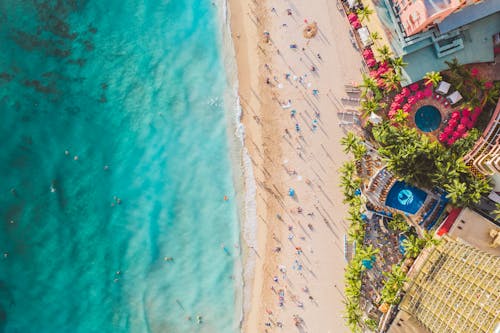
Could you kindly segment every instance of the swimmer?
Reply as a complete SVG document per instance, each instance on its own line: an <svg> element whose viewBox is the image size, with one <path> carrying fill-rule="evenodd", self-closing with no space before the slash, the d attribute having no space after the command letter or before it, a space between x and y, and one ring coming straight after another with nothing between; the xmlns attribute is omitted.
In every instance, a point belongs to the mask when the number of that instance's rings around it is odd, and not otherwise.
<svg viewBox="0 0 500 333"><path fill-rule="evenodd" d="M67 150L65 150L65 155L69 155L69 151Z"/></svg>
<svg viewBox="0 0 500 333"><path fill-rule="evenodd" d="M228 196L226 195L224 195L224 201L228 201Z"/></svg>
<svg viewBox="0 0 500 333"><path fill-rule="evenodd" d="M76 161L80 158L76 155L74 157L75 162Z"/></svg>
<svg viewBox="0 0 500 333"><path fill-rule="evenodd" d="M106 165L102 168L105 170L109 170L109 166L107 165Z"/></svg>
<svg viewBox="0 0 500 333"><path fill-rule="evenodd" d="M199 315L198 314L197 319L198 324L201 324L202 322L202 317L203 316Z"/></svg>

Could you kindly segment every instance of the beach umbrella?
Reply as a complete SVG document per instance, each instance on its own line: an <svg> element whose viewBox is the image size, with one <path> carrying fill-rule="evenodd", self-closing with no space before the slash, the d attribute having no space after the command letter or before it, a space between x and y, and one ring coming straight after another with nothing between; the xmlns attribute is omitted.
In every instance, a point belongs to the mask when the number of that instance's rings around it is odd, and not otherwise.
<svg viewBox="0 0 500 333"><path fill-rule="evenodd" d="M425 97L431 97L433 92L432 89L433 88L426 88L423 93Z"/></svg>
<svg viewBox="0 0 500 333"><path fill-rule="evenodd" d="M401 91L401 95L405 97L408 97L410 95L410 91L409 89L405 87L405 89L404 87Z"/></svg>
<svg viewBox="0 0 500 333"><path fill-rule="evenodd" d="M353 22L352 25L354 28L354 29L358 30L357 29L361 28L362 25L361 25L360 21L357 20Z"/></svg>
<svg viewBox="0 0 500 333"><path fill-rule="evenodd" d="M406 103L402 108L404 112L409 113L410 110L412 105L408 103Z"/></svg>
<svg viewBox="0 0 500 333"><path fill-rule="evenodd" d="M375 70L371 71L370 72L370 77L373 78L377 78L377 71Z"/></svg>
<svg viewBox="0 0 500 333"><path fill-rule="evenodd" d="M460 117L460 113L457 111L453 111L451 116L453 120L454 119L458 119Z"/></svg>
<svg viewBox="0 0 500 333"><path fill-rule="evenodd" d="M450 137L445 133L443 132L439 134L438 138L440 142L444 142Z"/></svg>
<svg viewBox="0 0 500 333"><path fill-rule="evenodd" d="M356 14L355 13L351 13L348 15L348 19L350 23L351 23L357 20L358 18Z"/></svg>
<svg viewBox="0 0 500 333"><path fill-rule="evenodd" d="M471 113L470 110L471 109L466 108L462 110L462 116L465 117L469 117Z"/></svg>
<svg viewBox="0 0 500 333"><path fill-rule="evenodd" d="M371 68L375 67L377 63L375 59L371 58L369 59L368 60L367 58L366 63L369 68Z"/></svg>
<svg viewBox="0 0 500 333"><path fill-rule="evenodd" d="M392 119L397 113L397 109L391 109L388 113L388 117Z"/></svg>
<svg viewBox="0 0 500 333"><path fill-rule="evenodd" d="M456 127L457 123L458 125L458 120L456 119L450 119L448 122L448 128L452 128Z"/></svg>
<svg viewBox="0 0 500 333"><path fill-rule="evenodd" d="M385 82L383 78L378 78L377 81L377 85L380 89L381 88L385 86Z"/></svg>
<svg viewBox="0 0 500 333"><path fill-rule="evenodd" d="M372 48L368 48L364 50L362 54L364 56L362 57L369 58L374 56L372 55L374 55L372 50L370 49Z"/></svg>
<svg viewBox="0 0 500 333"><path fill-rule="evenodd" d="M399 103L403 102L404 98L404 96L400 94L397 94L394 98L394 102Z"/></svg>
<svg viewBox="0 0 500 333"><path fill-rule="evenodd" d="M417 98L414 96L410 96L407 101L408 104L412 105L416 103L417 102Z"/></svg>
<svg viewBox="0 0 500 333"><path fill-rule="evenodd" d="M293 188L289 188L289 191L288 192L290 197L294 197L295 195L295 190Z"/></svg>
<svg viewBox="0 0 500 333"><path fill-rule="evenodd" d="M383 74L387 71L387 68L381 67L379 67L377 71L377 76L379 76Z"/></svg>
<svg viewBox="0 0 500 333"><path fill-rule="evenodd" d="M446 127L443 131L443 133L447 136L449 136L453 131L453 129L452 128L448 126L449 127Z"/></svg>
<svg viewBox="0 0 500 333"><path fill-rule="evenodd" d="M418 101L419 100L420 100L424 98L425 96L424 97L424 92L422 91L418 91L416 95L415 95Z"/></svg>
<svg viewBox="0 0 500 333"><path fill-rule="evenodd" d="M449 140L448 138L447 144L451 146L456 140L452 138L450 138Z"/></svg>
<svg viewBox="0 0 500 333"><path fill-rule="evenodd" d="M462 124L461 124L457 126L457 132L461 133L465 132L467 128Z"/></svg>
<svg viewBox="0 0 500 333"><path fill-rule="evenodd" d="M456 132L455 131L452 135L452 138L456 141L459 137L460 139L461 133L457 132Z"/></svg>
<svg viewBox="0 0 500 333"><path fill-rule="evenodd" d="M400 103L399 103L395 101L391 104L390 109L392 110L396 110L400 108Z"/></svg>
<svg viewBox="0 0 500 333"><path fill-rule="evenodd" d="M419 89L419 84L417 83L413 83L415 84L410 85L410 90L414 92L418 91Z"/></svg>
<svg viewBox="0 0 500 333"><path fill-rule="evenodd" d="M484 85L485 89L489 90L489 89L493 88L494 85L492 81L488 81L487 83L486 81Z"/></svg>
<svg viewBox="0 0 500 333"><path fill-rule="evenodd" d="M471 69L471 74L474 78L475 77L479 74L479 70L478 69L474 67L474 68Z"/></svg>
<svg viewBox="0 0 500 333"><path fill-rule="evenodd" d="M460 124L464 124L465 125L469 120L469 118L467 117L462 117L460 120Z"/></svg>

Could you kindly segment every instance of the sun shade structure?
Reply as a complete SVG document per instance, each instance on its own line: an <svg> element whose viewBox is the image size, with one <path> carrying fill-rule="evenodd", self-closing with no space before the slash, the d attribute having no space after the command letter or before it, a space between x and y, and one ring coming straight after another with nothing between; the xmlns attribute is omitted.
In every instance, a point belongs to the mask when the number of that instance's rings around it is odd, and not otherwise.
<svg viewBox="0 0 500 333"><path fill-rule="evenodd" d="M408 313L432 333L448 332L461 333L480 332L489 333L500 323L500 257L488 254L476 248L444 237L442 243L435 248L426 259L420 270L412 281L400 305L400 309Z"/></svg>
<svg viewBox="0 0 500 333"><path fill-rule="evenodd" d="M445 81L441 81L439 84L438 88L434 91L436 91L436 93L443 95L447 94L451 86L451 84Z"/></svg>

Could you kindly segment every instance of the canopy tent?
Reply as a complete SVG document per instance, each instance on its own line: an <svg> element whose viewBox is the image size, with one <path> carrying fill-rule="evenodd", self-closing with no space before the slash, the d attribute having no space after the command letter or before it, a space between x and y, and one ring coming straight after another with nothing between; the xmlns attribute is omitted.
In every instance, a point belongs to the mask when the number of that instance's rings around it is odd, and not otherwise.
<svg viewBox="0 0 500 333"><path fill-rule="evenodd" d="M453 93L447 96L447 98L450 103L451 104L455 104L459 102L462 98L461 94L457 91L454 91Z"/></svg>
<svg viewBox="0 0 500 333"><path fill-rule="evenodd" d="M439 84L438 88L434 91L436 91L436 93L444 95L447 94L451 86L451 84L445 81L441 81Z"/></svg>

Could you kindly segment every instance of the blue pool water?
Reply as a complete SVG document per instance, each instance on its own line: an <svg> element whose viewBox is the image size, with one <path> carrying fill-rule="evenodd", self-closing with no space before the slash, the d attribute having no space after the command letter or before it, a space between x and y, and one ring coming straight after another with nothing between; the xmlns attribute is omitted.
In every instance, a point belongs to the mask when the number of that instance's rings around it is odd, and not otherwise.
<svg viewBox="0 0 500 333"><path fill-rule="evenodd" d="M397 181L392 187L389 191L386 200L385 204L390 207L394 208L407 213L414 214L418 211L423 204L428 194L424 191L415 187L409 185L401 181Z"/></svg>
<svg viewBox="0 0 500 333"><path fill-rule="evenodd" d="M223 63L221 25L217 12L220 8L209 1L182 0L170 1L133 0L81 1L20 1L1 1L0 114L0 192L0 332L44 333L63 332L237 332L240 314L239 222L229 147L233 130L228 128L232 111L225 107L226 93L234 90ZM198 315L203 316L203 324L195 322Z"/></svg>
<svg viewBox="0 0 500 333"><path fill-rule="evenodd" d="M416 125L421 131L426 132L431 132L439 128L442 119L440 111L435 107L430 105L426 105L421 107L416 111L415 116L415 121Z"/></svg>

